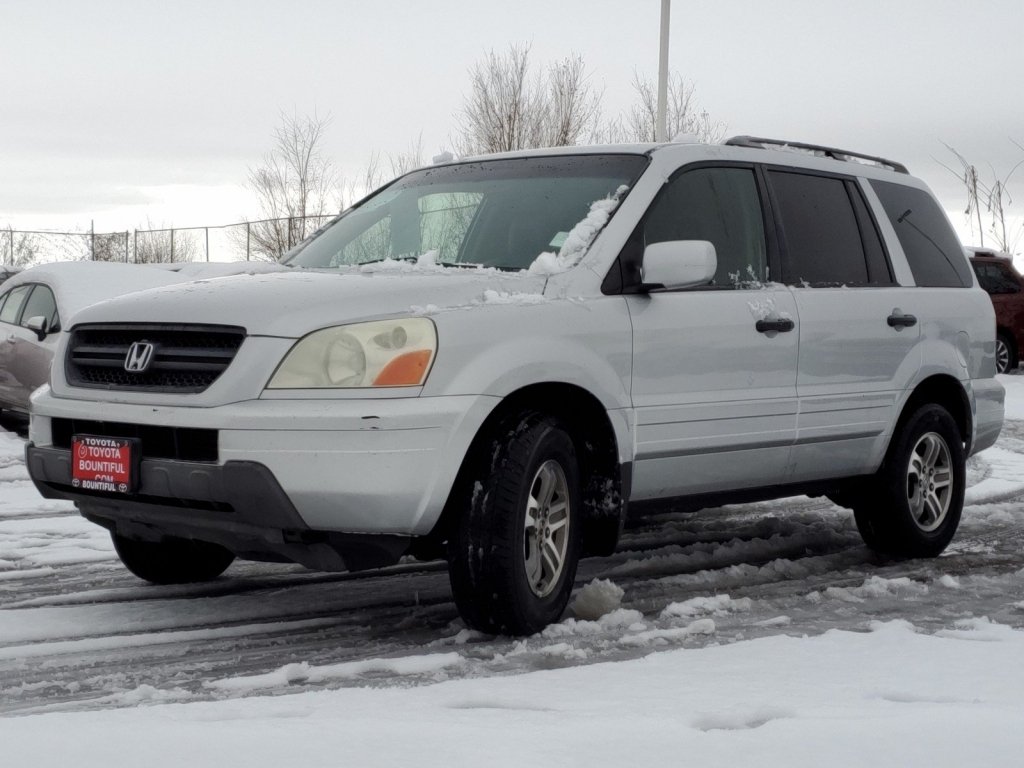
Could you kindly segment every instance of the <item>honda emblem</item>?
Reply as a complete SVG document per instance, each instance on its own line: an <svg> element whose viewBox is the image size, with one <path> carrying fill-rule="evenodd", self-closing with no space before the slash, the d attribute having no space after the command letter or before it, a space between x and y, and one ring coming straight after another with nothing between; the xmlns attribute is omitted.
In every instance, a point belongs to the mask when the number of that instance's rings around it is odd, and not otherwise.
<svg viewBox="0 0 1024 768"><path fill-rule="evenodd" d="M124 363L124 369L129 372L136 373L144 373L149 367L152 361L155 349L154 344L143 341L141 342L133 342L129 348Z"/></svg>

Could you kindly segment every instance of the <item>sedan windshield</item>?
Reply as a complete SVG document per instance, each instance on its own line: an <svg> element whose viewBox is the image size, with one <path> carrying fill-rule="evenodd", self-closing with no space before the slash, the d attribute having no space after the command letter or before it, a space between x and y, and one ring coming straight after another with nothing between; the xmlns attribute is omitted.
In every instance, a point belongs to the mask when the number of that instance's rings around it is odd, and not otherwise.
<svg viewBox="0 0 1024 768"><path fill-rule="evenodd" d="M413 259L429 253L429 261L444 264L479 265L504 269L526 269L542 252L557 252L574 226L586 217L593 202L614 196L621 186L631 187L649 161L644 155L573 155L493 160L423 169L404 176L344 214L286 260L288 265L318 268L363 264L388 259Z"/></svg>

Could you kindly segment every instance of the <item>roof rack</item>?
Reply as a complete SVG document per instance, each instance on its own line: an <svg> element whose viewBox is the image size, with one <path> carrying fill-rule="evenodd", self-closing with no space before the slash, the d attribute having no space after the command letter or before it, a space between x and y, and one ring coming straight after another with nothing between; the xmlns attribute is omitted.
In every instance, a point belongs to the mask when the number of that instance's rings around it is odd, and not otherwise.
<svg viewBox="0 0 1024 768"><path fill-rule="evenodd" d="M797 142L740 135L724 140L723 145L765 149L774 148L790 148L804 151L842 161L849 161L853 159L865 161L905 174L909 174L908 169L903 164L880 157L819 145Z"/></svg>

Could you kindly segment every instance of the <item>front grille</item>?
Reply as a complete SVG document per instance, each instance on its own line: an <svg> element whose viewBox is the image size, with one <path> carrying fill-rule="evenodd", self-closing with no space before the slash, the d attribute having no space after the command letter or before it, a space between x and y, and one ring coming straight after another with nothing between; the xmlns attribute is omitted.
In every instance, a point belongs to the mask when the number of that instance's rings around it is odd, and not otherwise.
<svg viewBox="0 0 1024 768"><path fill-rule="evenodd" d="M138 438L141 442L141 454L144 459L169 459L198 462L216 462L218 458L218 434L216 429L185 428L60 418L54 418L51 422L53 446L70 450L73 435L80 434L111 437Z"/></svg>
<svg viewBox="0 0 1024 768"><path fill-rule="evenodd" d="M77 326L72 330L64 370L71 386L113 390L194 393L202 392L212 384L230 364L245 337L245 329L232 326L125 324L92 324ZM127 371L126 364L130 349L135 342L145 342L153 346L152 358L143 372Z"/></svg>

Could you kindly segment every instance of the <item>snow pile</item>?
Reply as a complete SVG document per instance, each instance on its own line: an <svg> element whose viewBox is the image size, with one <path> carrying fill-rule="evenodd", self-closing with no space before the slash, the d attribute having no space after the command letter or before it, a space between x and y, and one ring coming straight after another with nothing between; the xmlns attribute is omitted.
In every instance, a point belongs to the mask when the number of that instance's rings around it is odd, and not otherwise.
<svg viewBox="0 0 1024 768"><path fill-rule="evenodd" d="M862 602L868 599L889 597L908 598L920 597L929 593L929 587L925 584L913 580L907 577L889 579L878 576L871 576L865 580L862 586L854 588L834 587L829 587L824 590L824 597L849 602ZM807 598L814 600L812 592Z"/></svg>
<svg viewBox="0 0 1024 768"><path fill-rule="evenodd" d="M547 252L540 253L531 264L528 270L531 274L550 275L566 271L578 263L600 231L605 225L627 191L629 186L623 185L618 188L613 196L592 203L588 215L569 232L557 253Z"/></svg>
<svg viewBox="0 0 1024 768"><path fill-rule="evenodd" d="M937 637L917 632L904 622L889 622L868 633L831 631L813 638L778 636L727 645L669 651L619 663L595 664L496 677L464 679L408 688L361 687L186 704L159 704L126 709L0 718L5 764L46 768L73 764L78 768L104 768L125 763L127 734L133 762L157 768L194 764L243 764L253 768L298 764L311 768L339 765L339 754L351 765L405 765L420 768L482 763L494 766L548 765L559 755L571 755L571 764L602 766L633 764L678 765L683 754L692 765L757 765L761 768L808 768L825 765L1017 766L1021 754L1020 714L1024 709L1024 633L993 625L990 642L974 642L975 637ZM551 654L573 651L551 645ZM138 699L156 698L142 688Z"/></svg>
<svg viewBox="0 0 1024 768"><path fill-rule="evenodd" d="M205 682L205 688L226 691L249 691L305 683L322 683L326 681L352 679L375 673L406 676L439 673L451 668L463 665L465 661L459 653L432 654L395 658L379 658L319 666L312 666L305 662L288 664L272 672L260 675L227 678Z"/></svg>
<svg viewBox="0 0 1024 768"><path fill-rule="evenodd" d="M694 635L713 635L716 631L716 624L711 618L703 618L692 622L683 627L676 627L645 630L619 638L618 643L622 646L641 647L651 645L663 645L673 642L680 642Z"/></svg>
<svg viewBox="0 0 1024 768"><path fill-rule="evenodd" d="M586 620L595 620L621 607L624 590L613 582L606 579L594 579L578 592L571 606L572 613L579 619Z"/></svg>
<svg viewBox="0 0 1024 768"><path fill-rule="evenodd" d="M647 629L642 612L632 609L618 608L602 615L595 620L588 620L568 618L557 624L550 625L541 632L540 636L550 639L578 635L597 635L606 633L610 631L626 629L636 631Z"/></svg>
<svg viewBox="0 0 1024 768"><path fill-rule="evenodd" d="M688 618L705 615L712 615L721 616L734 612L750 611L753 603L750 598L733 599L730 595L725 594L708 597L697 597L681 602L670 603L661 613L662 619L681 617Z"/></svg>

